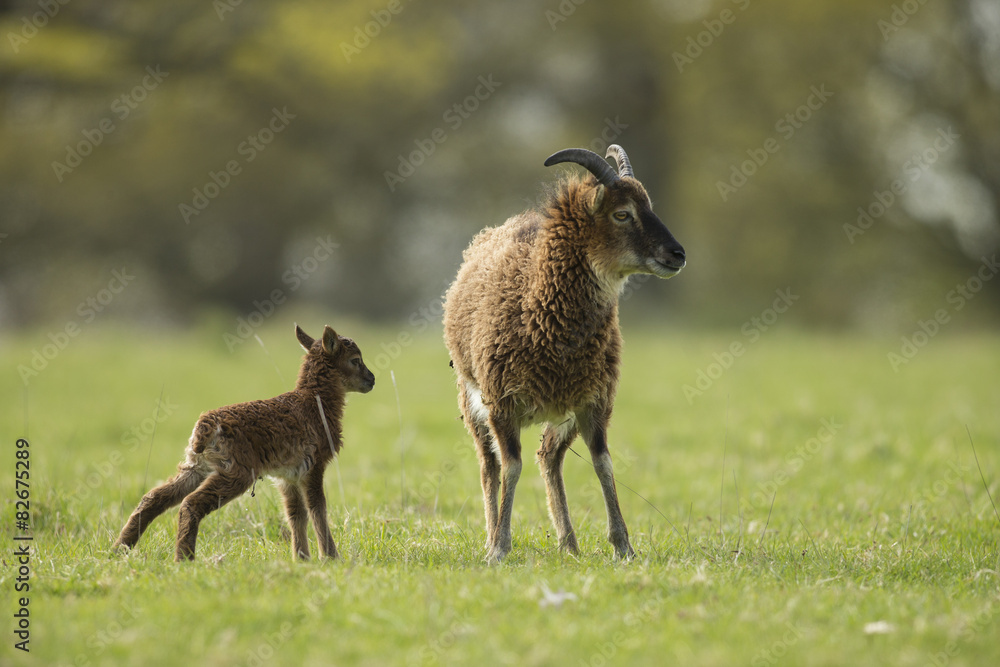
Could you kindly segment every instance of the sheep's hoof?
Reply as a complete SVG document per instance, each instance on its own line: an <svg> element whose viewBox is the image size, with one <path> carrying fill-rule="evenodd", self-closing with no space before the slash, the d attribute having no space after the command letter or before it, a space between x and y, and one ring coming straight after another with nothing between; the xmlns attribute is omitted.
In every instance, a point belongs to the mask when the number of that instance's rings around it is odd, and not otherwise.
<svg viewBox="0 0 1000 667"><path fill-rule="evenodd" d="M501 564L506 556L509 552L511 548L503 549L495 545L494 547L488 550L485 560L489 565L497 565Z"/></svg>

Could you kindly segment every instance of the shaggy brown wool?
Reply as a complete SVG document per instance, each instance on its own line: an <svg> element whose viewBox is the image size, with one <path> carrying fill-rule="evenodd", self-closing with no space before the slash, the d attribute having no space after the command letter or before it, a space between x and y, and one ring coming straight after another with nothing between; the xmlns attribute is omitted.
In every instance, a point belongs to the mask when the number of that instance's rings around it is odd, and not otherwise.
<svg viewBox="0 0 1000 667"><path fill-rule="evenodd" d="M150 523L167 509L181 503L175 560L193 559L200 521L209 513L248 491L257 478L266 475L275 478L283 496L287 519L291 530L293 554L302 559L310 558L306 529L311 516L321 555L335 559L337 551L328 526L323 481L324 469L342 447L341 423L347 391L366 393L374 387L374 375L363 363L360 350L351 339L340 337L327 325L321 339L315 341L297 326L295 335L306 352L294 390L274 398L226 406L202 414L194 428L183 460L176 475L144 496L122 530L114 546L133 548Z"/></svg>
<svg viewBox="0 0 1000 667"><path fill-rule="evenodd" d="M499 561L511 550L510 523L514 491L521 470L519 430L529 423L547 422L537 456L547 488L549 509L562 548L576 553L577 543L569 517L561 471L565 452L579 432L587 442L605 497L609 522L609 538L620 558L634 555L619 507L606 440L606 430L618 384L622 342L618 320L618 295L629 275L639 272L671 277L683 266L683 251L652 211L644 186L627 176L606 187L593 177L563 181L540 210L530 210L512 218L500 227L485 229L475 237L463 256L464 262L446 296L444 320L445 338L457 376L460 409L479 453L487 528L487 560Z"/></svg>

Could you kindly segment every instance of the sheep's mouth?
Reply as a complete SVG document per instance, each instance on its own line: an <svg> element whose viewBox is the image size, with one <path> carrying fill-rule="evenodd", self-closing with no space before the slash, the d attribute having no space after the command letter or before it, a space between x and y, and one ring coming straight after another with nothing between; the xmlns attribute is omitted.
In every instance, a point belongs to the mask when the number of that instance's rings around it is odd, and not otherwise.
<svg viewBox="0 0 1000 667"><path fill-rule="evenodd" d="M647 262L647 266L652 274L663 279L668 279L678 274L686 265L686 261L682 261L679 265L674 263L664 261L654 258L650 258Z"/></svg>

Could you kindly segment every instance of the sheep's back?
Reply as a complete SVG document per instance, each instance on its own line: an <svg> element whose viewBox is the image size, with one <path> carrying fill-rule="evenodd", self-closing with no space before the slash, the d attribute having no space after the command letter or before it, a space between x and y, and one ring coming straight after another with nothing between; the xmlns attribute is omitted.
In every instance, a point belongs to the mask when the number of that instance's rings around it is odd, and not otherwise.
<svg viewBox="0 0 1000 667"><path fill-rule="evenodd" d="M502 226L484 229L472 241L463 254L464 262L446 296L444 319L445 340L456 369L462 377L479 382L491 360L510 348L522 327L523 298L533 270L532 253L539 226L538 213L528 212L510 219Z"/></svg>

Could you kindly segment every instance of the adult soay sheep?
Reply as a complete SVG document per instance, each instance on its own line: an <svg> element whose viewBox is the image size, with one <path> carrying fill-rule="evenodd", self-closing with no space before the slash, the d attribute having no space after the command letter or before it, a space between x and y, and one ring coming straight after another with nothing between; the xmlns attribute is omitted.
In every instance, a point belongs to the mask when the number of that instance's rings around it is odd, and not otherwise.
<svg viewBox="0 0 1000 667"><path fill-rule="evenodd" d="M586 442L603 491L608 517L608 537L620 559L634 556L618 501L606 433L619 378L621 338L618 320L618 297L630 275L641 273L669 279L686 265L684 250L652 210L650 199L643 185L634 178L627 155L620 146L611 145L606 155L616 160L617 172L600 155L584 149L564 149L547 158L545 166L571 161L591 172L586 178L571 177L557 184L541 206L508 219L502 226L481 230L464 253L464 262L446 296L444 319L445 339L456 372L461 413L478 449L487 528L487 561L500 562L511 550L511 520L514 494L521 470L520 430L531 423L546 423L537 457L546 486L548 507L562 549L576 554L578 547L568 510L562 474L564 455L578 433Z"/></svg>

